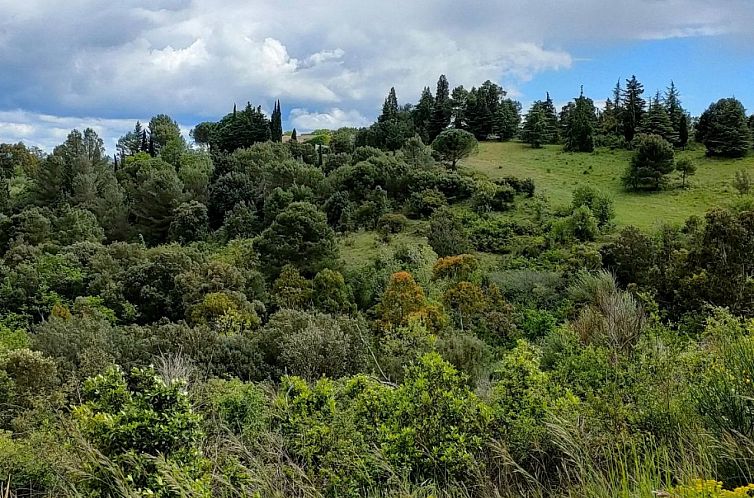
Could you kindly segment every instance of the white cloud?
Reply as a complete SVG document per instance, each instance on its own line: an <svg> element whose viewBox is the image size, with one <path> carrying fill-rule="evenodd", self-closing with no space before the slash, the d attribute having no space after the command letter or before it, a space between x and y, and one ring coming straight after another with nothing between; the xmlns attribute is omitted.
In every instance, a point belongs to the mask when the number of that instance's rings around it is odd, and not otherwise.
<svg viewBox="0 0 754 498"><path fill-rule="evenodd" d="M269 110L277 97L290 112L290 126L317 127L321 123L367 123L377 114L389 86L396 86L400 102L415 101L424 85L434 86L439 74L446 73L452 85L472 86L491 78L518 95L517 86L543 72L568 69L574 60L566 47L578 42L598 46L613 42L695 36L735 35L754 38L754 12L748 0L637 0L633 2L606 0L457 1L445 0L358 2L343 0L319 0L272 2L257 0L131 0L124 2L73 0L53 7L48 0L0 0L0 62L6 70L0 73L0 109L32 109L40 115L131 117L166 112L188 123L219 118L236 103L242 105L248 100ZM48 123L49 132L42 131L43 119L28 123L3 120L0 141L26 134L41 143L49 140L55 125Z"/></svg>
<svg viewBox="0 0 754 498"><path fill-rule="evenodd" d="M66 117L34 113L21 110L0 111L0 141L10 143L23 142L28 146L35 146L49 152L57 145L63 142L72 129L83 130L90 127L102 138L109 153L114 153L117 139L132 129L138 119L106 119L95 117ZM188 139L189 126L181 125L182 132ZM140 118L141 123L148 123L149 118Z"/></svg>
<svg viewBox="0 0 754 498"><path fill-rule="evenodd" d="M371 123L371 120L354 110L343 110L336 107L324 112L310 112L305 109L296 108L291 111L289 119L292 127L297 128L297 131L306 132L318 129L325 128L334 129L342 127L358 127L365 126Z"/></svg>

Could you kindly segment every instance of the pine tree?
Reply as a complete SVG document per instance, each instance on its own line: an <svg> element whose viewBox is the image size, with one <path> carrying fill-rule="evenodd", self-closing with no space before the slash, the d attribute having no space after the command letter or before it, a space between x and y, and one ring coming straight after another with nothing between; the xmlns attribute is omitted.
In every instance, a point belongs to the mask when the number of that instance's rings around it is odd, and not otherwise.
<svg viewBox="0 0 754 498"><path fill-rule="evenodd" d="M551 139L550 130L548 123L548 118L543 108L543 102L537 101L532 106L526 115L522 133L522 139L534 148L540 148L544 144L549 143Z"/></svg>
<svg viewBox="0 0 754 498"><path fill-rule="evenodd" d="M147 132L144 128L142 131L140 149L141 152L149 152L149 144L147 136Z"/></svg>
<svg viewBox="0 0 754 498"><path fill-rule="evenodd" d="M441 75L438 80L433 110L428 129L428 138L430 142L434 140L449 125L452 111L449 93L449 84L445 75Z"/></svg>
<svg viewBox="0 0 754 498"><path fill-rule="evenodd" d="M613 97L614 127L611 132L614 136L618 137L621 135L622 129L624 110L623 103L621 99L622 91L619 78L613 91Z"/></svg>
<svg viewBox="0 0 754 498"><path fill-rule="evenodd" d="M451 115L454 128L461 129L466 129L466 120L465 111L469 92L462 86L458 86L453 89L451 96Z"/></svg>
<svg viewBox="0 0 754 498"><path fill-rule="evenodd" d="M545 121L547 128L547 143L552 144L556 144L559 142L558 123L557 111L556 110L553 101L547 91L546 96L546 100L542 103L542 107L545 117Z"/></svg>
<svg viewBox="0 0 754 498"><path fill-rule="evenodd" d="M594 133L596 121L596 110L593 101L583 96L583 89L581 94L574 102L572 106L566 115L565 140L564 150L578 152L592 152L594 149Z"/></svg>
<svg viewBox="0 0 754 498"><path fill-rule="evenodd" d="M418 103L412 112L412 117L415 129L423 141L428 141L428 128L431 117L434 104L434 98L432 95L429 87L425 87Z"/></svg>
<svg viewBox="0 0 754 498"><path fill-rule="evenodd" d="M508 99L504 99L501 103L494 117L493 132L497 135L499 140L506 141L512 139L517 135L521 120L521 103Z"/></svg>
<svg viewBox="0 0 754 498"><path fill-rule="evenodd" d="M660 99L660 94L658 90L655 96L650 102L649 108L643 118L640 129L643 134L650 134L659 135L672 144L678 143L678 134L672 125L670 117L666 108L662 103Z"/></svg>
<svg viewBox="0 0 754 498"><path fill-rule="evenodd" d="M632 78L626 82L626 88L622 94L623 101L622 118L623 131L625 140L629 143L634 139L645 112L646 102L641 97L644 91L643 85L633 75Z"/></svg>
<svg viewBox="0 0 754 498"><path fill-rule="evenodd" d="M713 103L700 117L696 127L696 139L705 145L708 154L716 156L737 157L745 155L751 144L751 132L748 126L744 108L740 101L733 98L726 98Z"/></svg>
<svg viewBox="0 0 754 498"><path fill-rule="evenodd" d="M663 101L664 106L670 119L671 123L676 135L680 136L681 121L685 114L685 112L681 104L679 92L675 86L673 81L671 79L671 84L666 90ZM677 138L675 143L680 146Z"/></svg>
<svg viewBox="0 0 754 498"><path fill-rule="evenodd" d="M378 118L378 122L392 121L396 119L398 115L399 110L399 106L396 94L395 88L391 87L389 93L384 102L382 110L382 114Z"/></svg>

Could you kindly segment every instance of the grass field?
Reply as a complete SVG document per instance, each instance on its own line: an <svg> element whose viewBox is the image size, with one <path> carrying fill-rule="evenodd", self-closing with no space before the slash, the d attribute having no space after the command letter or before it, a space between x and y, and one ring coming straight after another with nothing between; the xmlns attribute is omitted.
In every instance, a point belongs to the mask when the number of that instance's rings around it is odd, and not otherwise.
<svg viewBox="0 0 754 498"><path fill-rule="evenodd" d="M713 206L727 204L738 195L731 183L737 170L746 169L754 178L754 155L741 159L712 159L705 157L703 147L677 153L677 158L687 157L693 160L697 166L697 172L686 189L680 188L680 179L674 176L669 189L661 192L651 193L638 193L626 192L622 187L620 179L631 158L630 151L600 149L591 154L563 152L562 146L547 146L541 149L532 149L527 145L517 142L500 143L488 142L480 144L478 153L465 160L461 167L473 169L494 178L506 176L529 177L533 179L538 192L543 194L555 205L570 203L572 191L580 184L590 185L610 194L615 202L617 224L652 228L663 222L680 223L693 214L700 215Z"/></svg>

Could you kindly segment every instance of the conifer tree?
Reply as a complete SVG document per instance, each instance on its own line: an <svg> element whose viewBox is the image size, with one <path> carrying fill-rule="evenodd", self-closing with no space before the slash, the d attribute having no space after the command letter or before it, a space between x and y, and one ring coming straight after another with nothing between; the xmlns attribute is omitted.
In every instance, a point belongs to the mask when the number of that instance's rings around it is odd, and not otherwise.
<svg viewBox="0 0 754 498"><path fill-rule="evenodd" d="M583 96L583 89L581 95L575 100L566 116L565 137L565 150L577 152L592 152L594 149L594 132L596 121L596 110L592 100Z"/></svg>
<svg viewBox="0 0 754 498"><path fill-rule="evenodd" d="M623 103L622 114L622 124L625 141L629 143L633 140L642 121L645 111L646 103L642 96L644 90L643 86L636 78L636 76L632 76L632 78L626 82L626 87L622 94Z"/></svg>
<svg viewBox="0 0 754 498"><path fill-rule="evenodd" d="M517 135L521 120L521 103L508 99L504 99L501 103L493 119L493 132L497 135L499 140L506 141L512 139Z"/></svg>
<svg viewBox="0 0 754 498"><path fill-rule="evenodd" d="M277 142L282 142L283 131L282 128L282 117L281 112L280 101L278 100L274 103L274 108L271 116L270 125L270 137L272 141Z"/></svg>
<svg viewBox="0 0 754 498"><path fill-rule="evenodd" d="M673 126L669 115L667 109L660 99L660 94L658 90L655 96L650 102L649 108L643 118L641 125L641 132L645 134L650 134L659 135L672 144L678 143L678 135Z"/></svg>
<svg viewBox="0 0 754 498"><path fill-rule="evenodd" d="M744 108L740 101L733 98L725 98L711 104L707 110L702 114L696 127L696 139L705 145L708 155L732 157L739 157L745 155L751 144L751 132L748 126Z"/></svg>
<svg viewBox="0 0 754 498"><path fill-rule="evenodd" d="M142 131L140 149L141 152L149 152L149 145L147 136L147 132L144 128Z"/></svg>
<svg viewBox="0 0 754 498"><path fill-rule="evenodd" d="M297 142L297 130L294 128L292 131L290 139L291 142Z"/></svg>
<svg viewBox="0 0 754 498"><path fill-rule="evenodd" d="M547 121L548 119L543 109L542 102L537 100L532 106L526 115L522 133L522 139L534 148L540 148L544 144L549 143L550 139L550 127Z"/></svg>
<svg viewBox="0 0 754 498"><path fill-rule="evenodd" d="M399 110L399 106L396 94L395 88L391 87L389 93L384 102L382 110L382 114L378 118L378 122L383 122L395 120L397 118Z"/></svg>
<svg viewBox="0 0 754 498"><path fill-rule="evenodd" d="M545 121L547 128L547 143L551 144L555 144L559 142L558 123L558 116L553 101L548 92L546 94L546 100L542 103L542 107L545 117Z"/></svg>
<svg viewBox="0 0 754 498"><path fill-rule="evenodd" d="M411 113L416 131L422 139L424 141L428 141L428 127L432 114L434 103L434 98L432 95L429 87L425 87L418 103Z"/></svg>
<svg viewBox="0 0 754 498"><path fill-rule="evenodd" d="M689 135L688 116L684 113L681 117L679 127L679 131L678 146L682 148L686 147L687 143L688 145Z"/></svg>
<svg viewBox="0 0 754 498"><path fill-rule="evenodd" d="M666 90L663 101L664 106L670 119L671 124L677 136L680 136L681 121L686 112L683 110L680 99L680 94L673 81L671 79L671 84ZM680 146L678 137L674 143Z"/></svg>
<svg viewBox="0 0 754 498"><path fill-rule="evenodd" d="M467 102L469 92L461 85L453 89L451 96L451 114L453 127L459 129L466 129L466 118L465 113Z"/></svg>
<svg viewBox="0 0 754 498"><path fill-rule="evenodd" d="M452 111L449 92L449 84L445 75L441 75L438 80L433 110L428 129L428 138L431 143L443 130L447 128L450 123L451 115Z"/></svg>

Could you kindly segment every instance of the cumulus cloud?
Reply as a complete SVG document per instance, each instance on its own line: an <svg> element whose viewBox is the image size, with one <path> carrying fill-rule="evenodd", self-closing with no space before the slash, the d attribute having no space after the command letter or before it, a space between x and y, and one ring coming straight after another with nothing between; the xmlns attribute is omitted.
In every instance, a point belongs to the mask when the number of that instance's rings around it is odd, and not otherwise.
<svg viewBox="0 0 754 498"><path fill-rule="evenodd" d="M0 110L20 109L37 116L94 116L102 123L116 124L120 118L166 112L185 124L221 117L236 102L242 105L248 100L269 110L277 97L291 113L283 116L290 127L312 128L324 123L362 124L374 118L389 87L395 85L400 101L415 101L424 85L433 85L440 73L446 73L452 84L474 85L490 78L516 93L516 86L543 72L570 68L574 61L567 47L575 42L609 42L727 34L751 36L754 16L747 0L638 0L634 2L595 0L468 1L460 3L452 0L357 2L342 0L315 0L271 3L258 0L131 0L124 2L74 0L52 7L47 0L0 0L0 64ZM0 141L16 137L43 143L59 132L55 124L41 118L25 122L6 121Z"/></svg>
<svg viewBox="0 0 754 498"><path fill-rule="evenodd" d="M333 108L327 111L321 112L311 112L305 109L296 108L291 111L290 116L291 127L295 127L299 131L310 131L323 128L334 129L342 127L358 127L365 126L371 123L370 119L355 110L348 111L337 108Z"/></svg>

